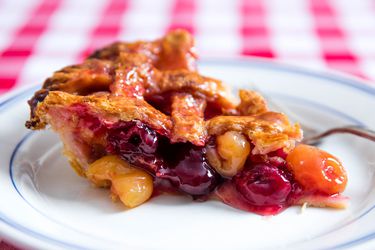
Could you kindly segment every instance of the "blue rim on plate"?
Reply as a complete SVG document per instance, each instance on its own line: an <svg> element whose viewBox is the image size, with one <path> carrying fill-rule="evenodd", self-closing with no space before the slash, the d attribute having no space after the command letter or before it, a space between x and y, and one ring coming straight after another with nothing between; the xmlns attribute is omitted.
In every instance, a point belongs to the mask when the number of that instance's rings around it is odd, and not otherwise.
<svg viewBox="0 0 375 250"><path fill-rule="evenodd" d="M375 96L375 88L369 86L359 79L338 74L326 72L316 72L293 66L281 64L267 60L257 59L212 59L208 60L202 60L200 63L207 65L220 65L248 67L264 69L268 69L276 71L285 72L326 80L330 80L327 83L347 86L358 90L371 96ZM49 237L45 235L32 230L17 223L8 218L5 214L0 213L0 221L22 233L29 235L39 240L46 241L63 247L67 247L75 249L87 249L87 248ZM17 102L17 100L30 96L38 87L32 87L18 93L0 102L0 112L9 106ZM11 181L15 189L24 200L30 205L30 204L22 195L18 189L13 179L12 168L14 159L18 150L25 141L29 138L32 133L28 133L14 148L9 164L9 168ZM328 249L346 248L352 246L368 241L375 238L375 232L373 232L357 239L340 244ZM348 115L333 109L324 106L326 110L354 123L359 125L363 125L361 122ZM375 205L366 211L350 222L352 222L360 218L372 211L375 207ZM294 101L303 102L307 100L293 97ZM291 98L288 96L277 94L282 98ZM311 102L309 103L317 106L322 106L321 104Z"/></svg>

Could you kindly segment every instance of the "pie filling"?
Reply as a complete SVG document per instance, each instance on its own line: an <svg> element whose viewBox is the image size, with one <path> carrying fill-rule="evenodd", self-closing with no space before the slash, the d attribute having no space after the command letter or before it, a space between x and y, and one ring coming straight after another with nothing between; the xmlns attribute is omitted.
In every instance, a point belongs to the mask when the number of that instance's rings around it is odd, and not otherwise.
<svg viewBox="0 0 375 250"><path fill-rule="evenodd" d="M174 189L191 195L197 197L207 195L212 192L221 181L220 177L214 169L209 164L205 156L205 148L187 143L176 143L172 144L168 138L159 134L140 121L121 122L112 125L108 130L107 145L106 150L108 154L116 155L135 166L144 170L151 174L154 178L158 178L162 180L167 180Z"/></svg>
<svg viewBox="0 0 375 250"><path fill-rule="evenodd" d="M98 186L110 188L113 199L119 199L128 207L138 206L157 194L167 192L185 194L202 201L211 198L216 198L233 207L263 215L275 215L289 206L307 204L313 206L343 208L347 198L340 194L345 190L347 179L346 173L340 161L329 153L308 145L298 144L302 137L301 131L298 125L290 123L285 115L268 110L263 97L252 91L240 90L240 102L237 106L227 99L219 81L198 75L195 69L190 35L182 31L174 31L163 39L152 42L141 42L130 44L118 43L96 52L81 65L68 67L54 74L29 102L31 109L31 118L25 125L32 129L42 129L48 124L59 133L64 145L64 152L75 170Z"/></svg>

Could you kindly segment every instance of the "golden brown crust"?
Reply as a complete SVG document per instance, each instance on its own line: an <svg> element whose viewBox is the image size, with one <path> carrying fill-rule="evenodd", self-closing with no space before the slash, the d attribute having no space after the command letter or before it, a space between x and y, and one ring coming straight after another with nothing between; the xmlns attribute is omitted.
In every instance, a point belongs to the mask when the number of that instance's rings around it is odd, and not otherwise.
<svg viewBox="0 0 375 250"><path fill-rule="evenodd" d="M38 119L34 117L34 111L38 103L43 101L43 100L50 90L58 90L79 95L86 95L100 91L108 91L108 87L112 84L114 75L114 62L119 61L122 54L132 55L145 58L146 62L142 59L142 63L147 63L161 70L177 70L184 69L192 71L196 70L195 62L196 58L194 46L194 40L189 33L183 30L176 30L167 34L164 38L149 42L145 41L141 41L130 43L126 43L118 42L96 51L87 59L82 64L65 67L61 70L56 72L44 82L42 89L36 92L33 98L28 101L31 111L30 115L31 119L25 124L29 128L39 127L36 123ZM139 66L139 61L132 61L138 64Z"/></svg>
<svg viewBox="0 0 375 250"><path fill-rule="evenodd" d="M84 105L95 116L110 122L139 120L164 135L168 136L172 143L179 142L189 142L198 146L204 146L209 136L214 136L222 134L230 130L239 131L248 137L255 146L252 153L265 153L282 148L293 148L295 142L301 139L301 132L299 126L290 124L285 115L268 111L264 98L253 91L241 90L239 94L241 101L238 107L233 103L221 81L200 75L196 70L195 65L194 41L190 35L182 30L168 33L164 38L151 42L116 43L97 51L88 59L81 64L63 68L45 81L42 89L35 93L34 97L29 102L31 109L31 116L26 126L32 129L42 129L48 124L69 139L64 142L67 148L74 148L74 143L82 145L82 151L79 156L72 150L67 150L69 155L85 158L86 162L92 160L87 155L86 144L104 145L103 138L98 139L88 131L79 128L80 124L67 119L66 122L71 123L71 128L66 130L62 124L61 116L68 114L71 106L79 104ZM169 111L159 110L151 105L146 101L156 96L171 96L161 101L162 105L169 105ZM80 133L85 142L75 141L73 133ZM75 165L85 165L83 161L75 161ZM76 120L81 119L75 114L71 114ZM226 116L232 114L237 116Z"/></svg>
<svg viewBox="0 0 375 250"><path fill-rule="evenodd" d="M171 140L173 142L191 142L196 145L204 146L206 141L207 135L204 119L204 112L206 104L205 100L201 99L195 99L192 95L179 93L180 94L175 94L172 98L172 111L171 116L173 123L172 137Z"/></svg>
<svg viewBox="0 0 375 250"><path fill-rule="evenodd" d="M100 95L78 96L59 91L51 91L41 104L39 104L36 110L36 117L40 118L39 126L34 129L41 129L51 122L50 116L48 116L49 112L51 109L68 107L77 104L83 104L90 108L91 112L108 120L113 121L121 120L124 121L139 120L144 121L154 129L165 133L170 131L172 127L172 123L169 117L154 108L142 99L134 98L129 98L125 103L122 96L113 96L106 94Z"/></svg>
<svg viewBox="0 0 375 250"><path fill-rule="evenodd" d="M155 129L171 136L172 141L177 142L184 142L189 141L197 145L204 145L207 135L221 135L228 131L238 131L246 134L255 146L253 153L259 153L264 154L280 148L292 148L295 141L299 141L302 136L299 126L290 124L286 116L280 113L268 112L253 116L218 116L211 119L204 124L203 117L204 102L195 99L190 95L184 95L180 94L173 97L172 114L172 118L155 109L142 99L130 99L124 103L122 97L105 94L101 95L77 96L58 91L51 91L44 101L37 108L36 116L41 117L39 130L52 121L48 115L49 110L59 107L67 107L75 104L79 104L83 103L89 107L91 111L99 115L108 120L116 121L121 120L126 121L137 120L141 120Z"/></svg>
<svg viewBox="0 0 375 250"><path fill-rule="evenodd" d="M163 70L174 70L183 69L191 71L196 71L196 61L197 57L195 49L195 43L193 38L190 34L185 31L181 30L177 30L166 35L161 41L161 47L158 60L155 64L158 69Z"/></svg>
<svg viewBox="0 0 375 250"><path fill-rule="evenodd" d="M230 110L235 108L235 105L227 98L229 94L228 94L223 86L221 81L208 77L203 76L195 72L191 72L184 70L180 70L178 71L165 71L161 74L159 79L157 81L157 85L153 86L156 88L147 88L146 92L146 96L171 91L183 92L187 92L192 94L198 97L204 97L207 101L216 102L225 110Z"/></svg>
<svg viewBox="0 0 375 250"><path fill-rule="evenodd" d="M239 92L239 96L241 101L239 105L237 107L238 112L239 111L240 115L254 115L262 113L268 111L267 105L265 99L261 95L254 91L248 90L242 90L242 88Z"/></svg>
<svg viewBox="0 0 375 250"><path fill-rule="evenodd" d="M254 154L265 154L280 148L291 149L294 147L294 143L302 139L302 134L298 124L290 124L286 116L280 113L272 112L268 112L253 116L217 116L208 121L207 128L209 135L221 135L228 131L237 131L247 135L255 147L252 152Z"/></svg>
<svg viewBox="0 0 375 250"><path fill-rule="evenodd" d="M195 58L192 38L186 31L173 31L162 39L152 42L120 43L115 44L96 52L92 57L86 60L81 64L66 67L54 73L52 77L48 78L40 91L36 92L34 96L29 102L31 109L31 119L25 124L29 128L38 129L44 126L37 123L42 119L34 114L38 104L43 101L50 91L60 91L79 96L91 95L100 92L107 92L114 96L123 96L123 103L132 98L139 98L148 97L169 92L188 92L194 96L214 103L222 108L224 112L229 112L236 107L226 98L227 94L220 81L202 76L195 72Z"/></svg>
<svg viewBox="0 0 375 250"><path fill-rule="evenodd" d="M93 59L89 60L85 60L82 64L69 66L62 69L54 73L52 77L48 78L43 85L43 89L64 91L65 92L78 95L86 95L86 94L99 91L103 89L107 89L112 82L112 78L110 72L112 68L112 62L102 60Z"/></svg>
<svg viewBox="0 0 375 250"><path fill-rule="evenodd" d="M139 41L131 43L117 42L96 51L88 58L91 58L109 60L116 60L122 53L133 54L141 54L148 58L148 62L152 63L157 68L160 70L174 70L185 69L191 71L196 71L196 56L193 37L187 32L183 30L176 30L169 33L163 38L153 41Z"/></svg>

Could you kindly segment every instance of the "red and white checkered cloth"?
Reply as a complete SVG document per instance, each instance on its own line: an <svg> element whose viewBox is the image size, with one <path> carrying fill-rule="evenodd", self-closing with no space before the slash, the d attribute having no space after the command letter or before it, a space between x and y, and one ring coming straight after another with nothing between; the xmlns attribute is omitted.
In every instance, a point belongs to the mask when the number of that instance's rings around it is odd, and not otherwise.
<svg viewBox="0 0 375 250"><path fill-rule="evenodd" d="M224 56L241 55L267 57L303 66L318 68L329 67L351 73L364 78L375 79L375 0L207 0L55 0L0 0L0 94L23 85L40 83L54 71L66 65L78 62L92 50L117 40L154 39L175 28L184 28L195 34L198 50L202 56Z"/></svg>
<svg viewBox="0 0 375 250"><path fill-rule="evenodd" d="M141 0L25 0L0 0L0 93L22 85L38 83L60 67L80 61L84 55L96 48L117 40L153 39L160 36L169 30L180 27L185 28L196 36L198 49L201 55L206 56L214 55L218 56L243 55L267 57L308 67L329 67L371 79L375 79L375 0L264 0L161 0L157 1Z"/></svg>

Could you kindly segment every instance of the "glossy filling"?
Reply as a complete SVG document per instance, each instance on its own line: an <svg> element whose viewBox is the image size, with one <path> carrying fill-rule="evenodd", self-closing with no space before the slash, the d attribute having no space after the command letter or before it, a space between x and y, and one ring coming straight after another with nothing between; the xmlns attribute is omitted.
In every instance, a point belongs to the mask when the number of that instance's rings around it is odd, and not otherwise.
<svg viewBox="0 0 375 250"><path fill-rule="evenodd" d="M118 155L123 159L134 165L147 171L157 178L168 180L173 187L185 193L195 196L206 195L213 191L220 182L220 178L206 160L204 147L198 147L188 143L181 143L171 144L167 138L157 133L141 122L139 121L132 121L128 122L119 122L112 125L108 130L108 144L107 149L108 153Z"/></svg>
<svg viewBox="0 0 375 250"><path fill-rule="evenodd" d="M72 105L71 110L78 115L81 121L80 125L90 129L97 136L104 136L105 142L104 152L95 150L96 146L92 146L92 158L97 158L104 154L116 155L135 166L150 173L154 178L154 192L163 191L177 191L190 195L194 198L205 199L214 194L227 204L233 207L263 215L271 215L279 213L287 207L296 204L300 204L304 197L316 197L318 204L323 199L330 199L331 202L335 202L336 194L321 192L313 189L307 190L302 187L288 167L286 160L288 156L282 149L272 152L266 155L257 155L249 154L243 169L232 177L221 176L210 164L206 156L207 147L216 147L213 137L205 147L199 147L189 143L171 143L164 131L155 131L147 125L138 120L128 121L106 122L90 114L84 105Z"/></svg>

